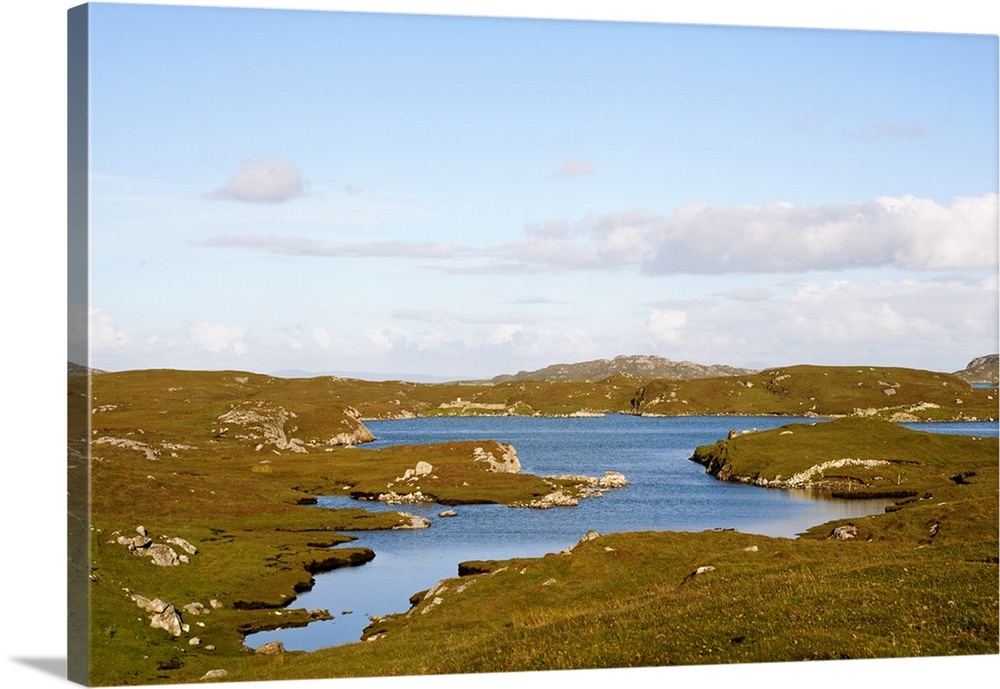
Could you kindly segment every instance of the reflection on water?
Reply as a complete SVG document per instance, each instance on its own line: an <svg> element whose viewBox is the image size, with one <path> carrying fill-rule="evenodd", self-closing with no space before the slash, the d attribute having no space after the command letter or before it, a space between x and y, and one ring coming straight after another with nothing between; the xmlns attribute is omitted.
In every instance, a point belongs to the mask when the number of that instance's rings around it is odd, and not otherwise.
<svg viewBox="0 0 1000 689"><path fill-rule="evenodd" d="M280 639L289 650L311 650L358 640L370 617L408 610L410 596L456 574L459 561L541 556L574 545L589 529L603 533L648 530L692 531L730 529L770 536L791 537L816 524L879 513L891 501L819 499L808 490L771 490L720 481L706 475L702 466L688 460L695 447L726 437L730 428L763 430L795 422L814 424L815 420L766 417L721 418L717 417L652 418L610 416L601 418L553 419L510 417L423 419L366 423L379 440L372 447L463 439L493 439L514 444L525 472L546 475L566 473L600 475L606 470L621 471L630 485L581 502L578 507L537 510L491 505L457 506L458 517L440 518L441 505L410 505L400 508L374 502L360 503L341 497L320 497L319 508L361 506L371 510L402 510L429 518L433 525L424 531L358 532L355 544L372 548L377 557L366 565L317 575L315 588L298 596L293 607L329 610L335 618L299 628L262 632L246 637L250 647ZM925 430L997 435L997 424L907 424Z"/></svg>

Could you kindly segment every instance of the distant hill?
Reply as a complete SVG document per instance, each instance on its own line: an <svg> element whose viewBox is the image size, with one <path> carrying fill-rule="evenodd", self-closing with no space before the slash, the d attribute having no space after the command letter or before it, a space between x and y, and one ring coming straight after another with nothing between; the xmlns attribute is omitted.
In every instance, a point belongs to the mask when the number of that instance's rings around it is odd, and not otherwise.
<svg viewBox="0 0 1000 689"><path fill-rule="evenodd" d="M331 370L317 371L307 371L299 369L284 369L268 374L280 378L294 379L305 378L314 378L324 376L331 376L350 379L379 382L388 381L403 381L419 383L436 383L453 382L454 378L424 374L388 373Z"/></svg>
<svg viewBox="0 0 1000 689"><path fill-rule="evenodd" d="M90 368L86 366L72 362L67 362L68 368L68 377L76 377L89 375L96 375L106 373L105 371L98 369Z"/></svg>
<svg viewBox="0 0 1000 689"><path fill-rule="evenodd" d="M494 377L491 382L495 384L514 381L537 381L590 382L602 380L614 375L623 374L649 379L664 378L682 380L723 376L742 375L754 372L749 369L738 368L725 365L704 365L688 361L675 361L653 355L637 355L633 356L618 356L611 360L602 359L570 364L557 364L533 371L522 371L516 374L507 374Z"/></svg>
<svg viewBox="0 0 1000 689"><path fill-rule="evenodd" d="M995 354L974 358L963 370L955 372L954 375L958 376L971 383L988 383L997 384L1000 380L1000 355Z"/></svg>

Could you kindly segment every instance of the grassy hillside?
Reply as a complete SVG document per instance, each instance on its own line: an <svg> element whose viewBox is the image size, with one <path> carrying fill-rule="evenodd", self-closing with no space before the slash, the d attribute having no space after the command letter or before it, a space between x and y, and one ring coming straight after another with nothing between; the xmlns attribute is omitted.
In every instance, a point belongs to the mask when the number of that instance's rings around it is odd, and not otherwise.
<svg viewBox="0 0 1000 689"><path fill-rule="evenodd" d="M949 374L901 368L875 367L826 367L802 365L762 371L751 375L684 381L657 380L646 383L637 393L634 408L635 413L671 415L764 415L833 416L850 415L873 416L897 421L940 420L997 420L998 403L996 390L974 388L968 382Z"/></svg>
<svg viewBox="0 0 1000 689"><path fill-rule="evenodd" d="M823 367L802 365L733 376L693 379L648 379L622 373L595 382L545 381L512 381L493 384L421 384L401 382L373 382L331 378L290 380L287 384L303 389L324 390L328 400L354 409L361 418L375 419L420 416L489 414L566 415L577 413L630 413L646 415L761 415L818 416L869 415L899 421L997 419L998 411L997 391L972 387L968 382L949 374L910 369L881 367Z"/></svg>
<svg viewBox="0 0 1000 689"><path fill-rule="evenodd" d="M662 378L681 379L715 377L751 373L751 370L723 365L703 365L688 361L675 361L657 356L643 356L619 356L612 359L601 359L569 364L556 364L532 371L521 371L516 374L507 374L494 377L491 382L496 383L531 380L536 381L543 380L569 382L592 382L602 380L613 375L622 374L648 379Z"/></svg>

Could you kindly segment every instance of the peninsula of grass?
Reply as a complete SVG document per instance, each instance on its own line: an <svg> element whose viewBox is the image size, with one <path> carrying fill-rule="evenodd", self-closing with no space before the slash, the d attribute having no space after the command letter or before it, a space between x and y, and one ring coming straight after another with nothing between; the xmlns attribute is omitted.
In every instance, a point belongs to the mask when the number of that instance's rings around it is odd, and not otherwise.
<svg viewBox="0 0 1000 689"><path fill-rule="evenodd" d="M796 540L724 532L603 534L566 553L464 568L479 573L449 580L418 597L412 611L374 623L366 641L309 653L255 654L243 646L244 635L255 630L302 624L332 613L295 608L295 598L320 571L362 563L378 554L351 545L353 530L413 528L406 501L530 503L547 494L577 490L573 482L489 469L512 460L509 447L490 440L371 450L352 447L371 439L363 418L463 412L464 402L563 413L657 409L656 389L673 383L616 379L594 384L528 382L479 387L354 382L330 378L288 380L239 372L130 371L70 379L70 405L87 407L70 428L70 520L88 513L89 552L82 553L71 543L70 557L87 561L89 679L94 686L194 682L221 668L229 680L363 676L997 652L997 440L915 433L875 419L856 398L861 416L740 436L694 451L717 476L776 486L804 472L817 491L908 495L888 512L862 520L818 526ZM986 408L987 398L924 371L920 396L925 411L958 416ZM186 629L176 634L154 627L136 600L159 600L181 612ZM128 544L136 539L174 545L187 561L162 567ZM312 506L319 494L357 497L355 508L330 510ZM401 503L398 512L366 512L363 499L385 499L389 493ZM953 407L929 401L936 387L948 388ZM819 471L814 468L843 458L875 460Z"/></svg>

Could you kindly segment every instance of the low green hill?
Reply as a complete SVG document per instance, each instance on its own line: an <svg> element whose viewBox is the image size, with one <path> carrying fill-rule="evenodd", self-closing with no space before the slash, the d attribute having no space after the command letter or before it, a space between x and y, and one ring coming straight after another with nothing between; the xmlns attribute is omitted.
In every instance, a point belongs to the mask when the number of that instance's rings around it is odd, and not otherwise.
<svg viewBox="0 0 1000 689"><path fill-rule="evenodd" d="M953 375L912 369L884 367L838 367L799 365L763 371L749 375L685 381L660 380L648 382L638 391L632 408L635 413L646 415L712 415L871 416L897 421L978 420L995 420L998 416L998 403L996 390L975 388L965 381Z"/></svg>
<svg viewBox="0 0 1000 689"><path fill-rule="evenodd" d="M611 359L601 359L569 364L556 364L532 371L521 371L516 374L507 374L494 377L491 382L496 383L528 381L595 382L617 374L624 374L638 378L650 379L661 378L682 379L714 377L752 373L750 369L741 368L724 365L705 365L687 361L676 361L653 355L636 355L632 356L618 356Z"/></svg>

